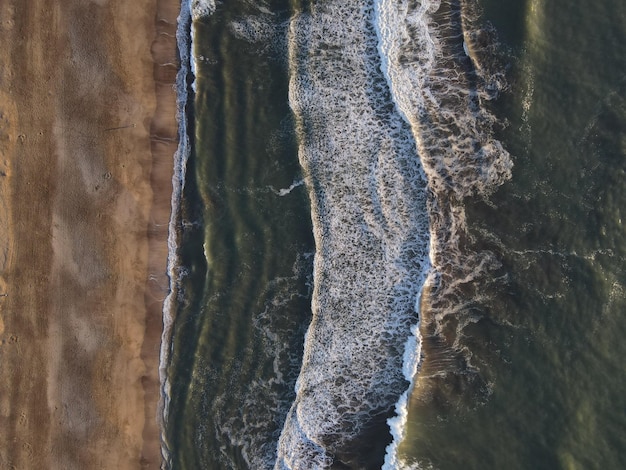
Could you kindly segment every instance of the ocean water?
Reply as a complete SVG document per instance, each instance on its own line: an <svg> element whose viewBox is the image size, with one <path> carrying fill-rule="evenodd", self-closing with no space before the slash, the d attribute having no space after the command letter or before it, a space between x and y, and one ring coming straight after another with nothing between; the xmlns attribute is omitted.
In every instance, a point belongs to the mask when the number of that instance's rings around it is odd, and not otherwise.
<svg viewBox="0 0 626 470"><path fill-rule="evenodd" d="M626 250L621 211L626 202L626 4L619 1L369 0L184 2L179 20L181 146L177 155L169 266L173 292L166 303L162 366L165 469L626 469L626 377L622 363L626 330L624 259Z"/></svg>

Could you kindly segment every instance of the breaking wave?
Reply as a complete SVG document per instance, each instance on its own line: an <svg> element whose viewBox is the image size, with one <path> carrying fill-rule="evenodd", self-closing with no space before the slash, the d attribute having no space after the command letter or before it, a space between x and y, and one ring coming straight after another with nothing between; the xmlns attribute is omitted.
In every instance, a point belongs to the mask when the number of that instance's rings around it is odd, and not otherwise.
<svg viewBox="0 0 626 470"><path fill-rule="evenodd" d="M388 426L392 427L384 468L401 468L396 447L403 437L407 398L420 365L422 342L442 344L453 354L459 353L453 337L443 337L442 326L449 315L459 315L468 303L468 284L498 266L493 254L463 250L467 236L463 202L466 197L487 197L511 175L511 158L492 134L496 120L485 105L506 86L496 56L492 32L473 23L478 14L470 2L449 1L383 0L347 2L330 0L294 15L289 28L290 104L298 122L299 156L311 201L316 250L314 266L313 318L305 339L303 363L296 386L296 394L279 441L276 469L373 468L371 459L385 450L372 448L372 437ZM445 358L433 362L427 373L437 374L448 366Z"/></svg>

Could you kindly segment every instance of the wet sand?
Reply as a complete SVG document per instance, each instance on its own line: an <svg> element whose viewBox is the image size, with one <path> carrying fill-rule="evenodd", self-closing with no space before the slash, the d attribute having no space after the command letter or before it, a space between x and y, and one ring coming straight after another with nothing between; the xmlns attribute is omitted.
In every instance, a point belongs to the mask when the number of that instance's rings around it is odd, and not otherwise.
<svg viewBox="0 0 626 470"><path fill-rule="evenodd" d="M116 469L159 468L161 463L158 412L159 385L158 368L163 299L167 293L166 260L173 155L176 148L175 93L172 85L177 70L175 32L179 3L175 0L66 0L62 2L9 0L0 2L0 256L0 469Z"/></svg>

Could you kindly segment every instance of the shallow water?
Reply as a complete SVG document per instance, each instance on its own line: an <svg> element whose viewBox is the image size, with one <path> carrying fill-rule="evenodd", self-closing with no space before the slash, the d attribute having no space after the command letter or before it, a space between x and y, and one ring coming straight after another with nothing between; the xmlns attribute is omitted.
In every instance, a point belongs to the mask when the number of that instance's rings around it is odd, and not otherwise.
<svg viewBox="0 0 626 470"><path fill-rule="evenodd" d="M623 468L626 451L624 380L620 359L624 353L624 233L621 220L626 144L626 6L616 0L585 2L408 2L367 1L225 3L195 22L196 81L190 132L192 146L180 208L171 350L165 366L170 385L166 434L171 468L381 468L503 468ZM421 321L417 338L411 329Z"/></svg>

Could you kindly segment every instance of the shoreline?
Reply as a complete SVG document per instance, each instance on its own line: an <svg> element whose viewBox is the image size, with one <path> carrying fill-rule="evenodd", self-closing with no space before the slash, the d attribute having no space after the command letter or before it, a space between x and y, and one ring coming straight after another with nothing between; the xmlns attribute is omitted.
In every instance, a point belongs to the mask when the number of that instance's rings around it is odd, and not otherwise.
<svg viewBox="0 0 626 470"><path fill-rule="evenodd" d="M0 255L0 346L0 468L112 468L160 468L161 461L159 354L162 329L162 305L169 288L166 265L174 154L178 145L174 83L178 65L175 31L180 4L173 0L151 0L129 3L118 0L91 2L75 0L52 6L42 0L25 3L11 0L0 6L0 39L6 47L0 54Z"/></svg>
<svg viewBox="0 0 626 470"><path fill-rule="evenodd" d="M178 258L180 211L180 206L186 171L186 165L190 150L189 146L188 117L189 91L188 77L190 73L191 41L190 32L191 22L189 8L185 0L182 0L174 34L176 39L179 63L177 72L174 78L174 85L176 89L175 115L177 124L178 139L173 161L172 189L170 200L170 211L167 225L169 229L167 241L167 275L169 282L169 291L162 304L162 317L163 323L158 368L160 391L158 407L158 419L162 430L160 447L164 467L170 468L171 464L170 445L166 429L168 420L170 399L170 383L167 374L167 370L170 360L170 346L175 315L176 301L178 294Z"/></svg>

